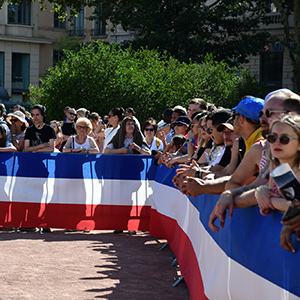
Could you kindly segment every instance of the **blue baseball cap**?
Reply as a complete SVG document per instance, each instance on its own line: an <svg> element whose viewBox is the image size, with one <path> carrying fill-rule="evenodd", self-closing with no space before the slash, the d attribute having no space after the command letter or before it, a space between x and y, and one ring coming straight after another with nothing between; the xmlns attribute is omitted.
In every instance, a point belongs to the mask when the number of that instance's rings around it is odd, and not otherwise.
<svg viewBox="0 0 300 300"><path fill-rule="evenodd" d="M236 111L241 115L242 115L247 118L254 120L259 121L259 113L263 108L264 104L264 100L260 98L252 97L247 97L242 100L239 103L236 107L232 108L232 111Z"/></svg>

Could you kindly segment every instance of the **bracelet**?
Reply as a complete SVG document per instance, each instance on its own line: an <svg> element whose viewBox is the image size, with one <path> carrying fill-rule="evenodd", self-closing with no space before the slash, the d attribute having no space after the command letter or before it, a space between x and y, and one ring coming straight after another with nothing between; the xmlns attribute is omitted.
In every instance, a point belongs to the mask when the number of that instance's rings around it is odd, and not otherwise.
<svg viewBox="0 0 300 300"><path fill-rule="evenodd" d="M192 142L194 140L190 139L188 139L186 140L187 144L188 142Z"/></svg>
<svg viewBox="0 0 300 300"><path fill-rule="evenodd" d="M71 149L70 152L71 154L73 151L73 149Z"/></svg>
<svg viewBox="0 0 300 300"><path fill-rule="evenodd" d="M197 170L195 174L195 178L203 179L202 178L203 171L201 170Z"/></svg>
<svg viewBox="0 0 300 300"><path fill-rule="evenodd" d="M16 134L11 134L12 137L16 137Z"/></svg>
<svg viewBox="0 0 300 300"><path fill-rule="evenodd" d="M255 189L254 194L254 195L257 201L258 195L258 194L261 190L265 188L269 189L266 185L262 185L260 186L259 186Z"/></svg>

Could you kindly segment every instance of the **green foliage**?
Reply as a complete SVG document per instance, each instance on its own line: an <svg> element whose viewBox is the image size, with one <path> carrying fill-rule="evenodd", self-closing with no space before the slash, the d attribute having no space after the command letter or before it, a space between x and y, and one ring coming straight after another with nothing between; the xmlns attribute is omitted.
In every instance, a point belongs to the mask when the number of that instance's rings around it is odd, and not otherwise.
<svg viewBox="0 0 300 300"><path fill-rule="evenodd" d="M130 49L123 49L117 45L108 45L99 42L82 47L78 52L69 50L64 52L65 58L60 64L49 70L47 74L42 78L40 87L30 86L30 95L32 103L41 103L47 107L49 118L63 119L63 108L67 105L77 108L85 107L91 111L96 111L101 115L108 114L109 110L116 106L133 107L137 112L137 117L142 121L151 116L158 119L165 108L180 105L187 106L190 99L200 97L219 106L232 107L246 94L254 94L258 97L259 85L249 74L247 70L237 69L232 69L224 62L218 62L214 60L212 55L207 55L202 64L190 63L191 64L181 63L174 58L153 50L141 49L137 51Z"/></svg>

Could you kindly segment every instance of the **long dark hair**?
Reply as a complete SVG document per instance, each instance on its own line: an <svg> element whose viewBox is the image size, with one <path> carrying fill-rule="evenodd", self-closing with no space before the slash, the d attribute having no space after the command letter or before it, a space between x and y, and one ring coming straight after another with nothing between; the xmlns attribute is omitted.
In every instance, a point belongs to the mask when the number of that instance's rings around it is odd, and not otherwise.
<svg viewBox="0 0 300 300"><path fill-rule="evenodd" d="M0 147L6 147L7 138L6 131L5 127L1 125L0 126L0 132L1 132L3 137L0 139Z"/></svg>
<svg viewBox="0 0 300 300"><path fill-rule="evenodd" d="M133 121L135 125L135 128L133 134L133 142L137 144L138 146L147 145L144 137L137 125L134 118L130 116L124 118L119 129L115 135L109 143L113 144L114 149L118 149L124 147L124 141L126 133L126 123L129 121ZM133 149L133 153L137 154L141 154L140 153Z"/></svg>

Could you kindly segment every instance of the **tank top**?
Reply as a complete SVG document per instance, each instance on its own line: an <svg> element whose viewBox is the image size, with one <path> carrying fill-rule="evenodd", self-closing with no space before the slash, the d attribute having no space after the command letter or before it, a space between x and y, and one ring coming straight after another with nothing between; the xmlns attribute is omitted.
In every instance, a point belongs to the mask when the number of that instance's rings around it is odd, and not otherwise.
<svg viewBox="0 0 300 300"><path fill-rule="evenodd" d="M84 143L82 144L77 143L76 140L75 135L73 138L73 149L76 149L82 147L86 150L90 150L91 147L90 146L89 140L92 138L88 136L87 137Z"/></svg>

